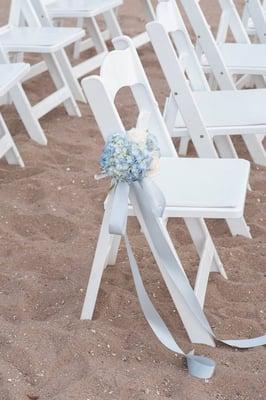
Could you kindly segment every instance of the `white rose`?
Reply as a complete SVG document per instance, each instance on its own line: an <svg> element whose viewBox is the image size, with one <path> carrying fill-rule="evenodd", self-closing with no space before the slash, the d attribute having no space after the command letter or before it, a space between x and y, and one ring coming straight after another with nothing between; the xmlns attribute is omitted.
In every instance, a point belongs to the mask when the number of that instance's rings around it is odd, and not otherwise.
<svg viewBox="0 0 266 400"><path fill-rule="evenodd" d="M153 158L151 163L149 172L148 176L154 176L159 173L160 167L160 158L158 153L156 152L153 153Z"/></svg>
<svg viewBox="0 0 266 400"><path fill-rule="evenodd" d="M146 144L148 133L147 131L142 130L134 128L132 128L132 129L128 131L128 136L130 139L131 140L144 147Z"/></svg>

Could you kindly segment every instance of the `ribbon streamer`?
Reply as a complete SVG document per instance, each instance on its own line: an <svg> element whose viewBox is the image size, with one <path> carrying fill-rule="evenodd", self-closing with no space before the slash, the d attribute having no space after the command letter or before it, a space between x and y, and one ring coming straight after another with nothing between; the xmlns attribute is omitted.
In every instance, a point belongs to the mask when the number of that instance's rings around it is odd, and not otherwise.
<svg viewBox="0 0 266 400"><path fill-rule="evenodd" d="M257 338L244 340L221 340L217 339L209 324L207 319L189 282L176 258L172 248L166 238L159 223L158 218L163 216L165 205L164 195L151 179L144 179L143 181L134 183L129 186L127 183L120 183L116 186L114 196L111 213L109 229L111 234L124 236L129 261L138 297L142 310L147 321L160 342L169 349L185 357L187 361L188 370L190 375L202 379L208 379L213 375L215 368L215 363L212 359L205 357L196 355L192 352L186 354L178 345L164 322L153 305L146 291L140 274L139 269L126 233L126 229L128 212L128 197L132 198L132 204L136 203L144 221L153 245L157 250L159 256L164 269L163 271L169 278L172 282L176 292L179 296L181 295L193 317L205 332L215 339L222 343L232 347L243 348L248 348L260 346L266 344L266 336L262 336Z"/></svg>

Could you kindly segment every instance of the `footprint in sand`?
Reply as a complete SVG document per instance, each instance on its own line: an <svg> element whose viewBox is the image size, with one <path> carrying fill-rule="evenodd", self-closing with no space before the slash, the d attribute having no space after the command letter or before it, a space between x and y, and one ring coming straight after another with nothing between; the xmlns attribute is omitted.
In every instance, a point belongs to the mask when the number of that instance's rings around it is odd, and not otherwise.
<svg viewBox="0 0 266 400"><path fill-rule="evenodd" d="M9 225L11 229L24 238L30 237L33 241L35 236L38 241L40 238L40 236L44 238L47 237L51 240L57 242L65 242L71 240L78 235L78 226L65 218L48 214L43 214L38 216L22 215L17 215L10 218Z"/></svg>
<svg viewBox="0 0 266 400"><path fill-rule="evenodd" d="M3 184L4 184L12 182L17 181L39 175L45 171L41 168L30 168L30 167L23 169L19 168L10 168L10 166L4 165L2 166L4 167L0 169L0 188L2 183Z"/></svg>

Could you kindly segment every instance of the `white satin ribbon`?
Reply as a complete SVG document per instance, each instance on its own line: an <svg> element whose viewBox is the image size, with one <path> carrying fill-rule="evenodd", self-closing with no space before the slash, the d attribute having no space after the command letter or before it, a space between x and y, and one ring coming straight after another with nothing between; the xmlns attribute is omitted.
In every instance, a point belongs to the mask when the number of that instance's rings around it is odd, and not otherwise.
<svg viewBox="0 0 266 400"><path fill-rule="evenodd" d="M160 342L174 352L182 355L186 358L189 374L192 376L203 379L208 379L213 375L215 368L215 363L212 359L205 357L196 355L192 352L185 354L181 348L177 344L169 330L153 305L146 291L140 274L139 269L126 233L126 229L128 212L128 199L132 193L142 215L149 233L150 238L160 257L166 273L173 283L176 291L182 296L193 316L205 331L216 340L232 347L243 348L248 348L255 347L266 344L266 336L252 339L242 340L220 340L216 338L201 307L195 294L175 256L172 249L162 231L158 218L163 216L165 205L164 196L158 187L150 179L146 179L141 182L135 182L129 186L127 183L120 183L116 186L113 201L109 229L111 234L124 236L129 261L138 297L142 310L147 321Z"/></svg>

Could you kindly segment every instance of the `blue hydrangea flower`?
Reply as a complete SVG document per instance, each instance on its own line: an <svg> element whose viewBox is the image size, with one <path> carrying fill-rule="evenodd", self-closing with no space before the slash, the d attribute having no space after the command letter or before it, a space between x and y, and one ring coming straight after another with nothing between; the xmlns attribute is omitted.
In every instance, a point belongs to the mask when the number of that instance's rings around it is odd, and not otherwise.
<svg viewBox="0 0 266 400"><path fill-rule="evenodd" d="M116 185L119 182L126 182L130 184L133 182L143 180L149 173L154 154L159 155L159 149L156 140L152 134L147 134L146 142L143 146L129 138L125 132L120 133L115 133L109 137L105 146L100 160L101 170L102 174L111 177Z"/></svg>

